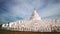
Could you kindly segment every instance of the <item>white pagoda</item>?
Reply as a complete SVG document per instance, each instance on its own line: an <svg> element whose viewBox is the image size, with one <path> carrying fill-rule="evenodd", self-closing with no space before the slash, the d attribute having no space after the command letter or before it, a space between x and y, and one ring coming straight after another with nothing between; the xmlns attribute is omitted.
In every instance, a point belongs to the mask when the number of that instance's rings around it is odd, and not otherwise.
<svg viewBox="0 0 60 34"><path fill-rule="evenodd" d="M53 32L51 31L55 32L53 31L60 32L60 20L58 20L52 19L54 20L50 19L41 19L41 16L40 18L36 10L34 10L34 13L33 11L32 15L29 20L24 20L26 21L22 20L20 22L20 20L15 22L11 22L7 24L3 24L2 27L4 29L14 31L27 31L40 32Z"/></svg>

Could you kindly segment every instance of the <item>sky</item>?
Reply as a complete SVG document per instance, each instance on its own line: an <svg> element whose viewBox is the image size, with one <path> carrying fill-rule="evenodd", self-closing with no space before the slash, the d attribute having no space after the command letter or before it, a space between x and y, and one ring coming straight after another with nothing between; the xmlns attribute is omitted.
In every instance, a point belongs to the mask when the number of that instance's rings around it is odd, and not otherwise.
<svg viewBox="0 0 60 34"><path fill-rule="evenodd" d="M0 0L0 24L6 23L9 22L13 22L19 20L28 20L31 16L34 10L34 7L37 11L37 12L41 18L55 19L60 19L60 0Z"/></svg>

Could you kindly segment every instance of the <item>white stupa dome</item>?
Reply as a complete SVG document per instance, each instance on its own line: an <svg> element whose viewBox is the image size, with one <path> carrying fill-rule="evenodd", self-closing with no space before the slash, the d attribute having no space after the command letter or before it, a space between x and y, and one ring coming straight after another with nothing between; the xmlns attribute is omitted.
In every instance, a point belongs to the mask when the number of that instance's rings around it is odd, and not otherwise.
<svg viewBox="0 0 60 34"><path fill-rule="evenodd" d="M41 16L40 18L36 10L34 10L34 13L33 11L31 18L30 16L30 20L41 20Z"/></svg>

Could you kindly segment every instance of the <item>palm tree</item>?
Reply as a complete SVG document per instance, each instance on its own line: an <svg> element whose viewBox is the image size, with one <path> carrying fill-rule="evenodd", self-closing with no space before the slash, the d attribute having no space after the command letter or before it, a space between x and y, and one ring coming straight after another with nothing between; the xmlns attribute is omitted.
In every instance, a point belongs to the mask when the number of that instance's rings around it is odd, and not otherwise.
<svg viewBox="0 0 60 34"><path fill-rule="evenodd" d="M0 24L0 29L2 26L2 24Z"/></svg>

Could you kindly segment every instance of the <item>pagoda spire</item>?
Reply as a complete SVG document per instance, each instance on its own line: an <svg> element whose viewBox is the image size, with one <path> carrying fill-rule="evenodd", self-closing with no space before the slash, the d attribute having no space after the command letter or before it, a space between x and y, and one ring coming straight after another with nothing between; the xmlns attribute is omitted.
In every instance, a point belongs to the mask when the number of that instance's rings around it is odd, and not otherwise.
<svg viewBox="0 0 60 34"><path fill-rule="evenodd" d="M35 8L34 9L34 10L31 17L30 16L30 20L41 20L41 16L40 18Z"/></svg>

